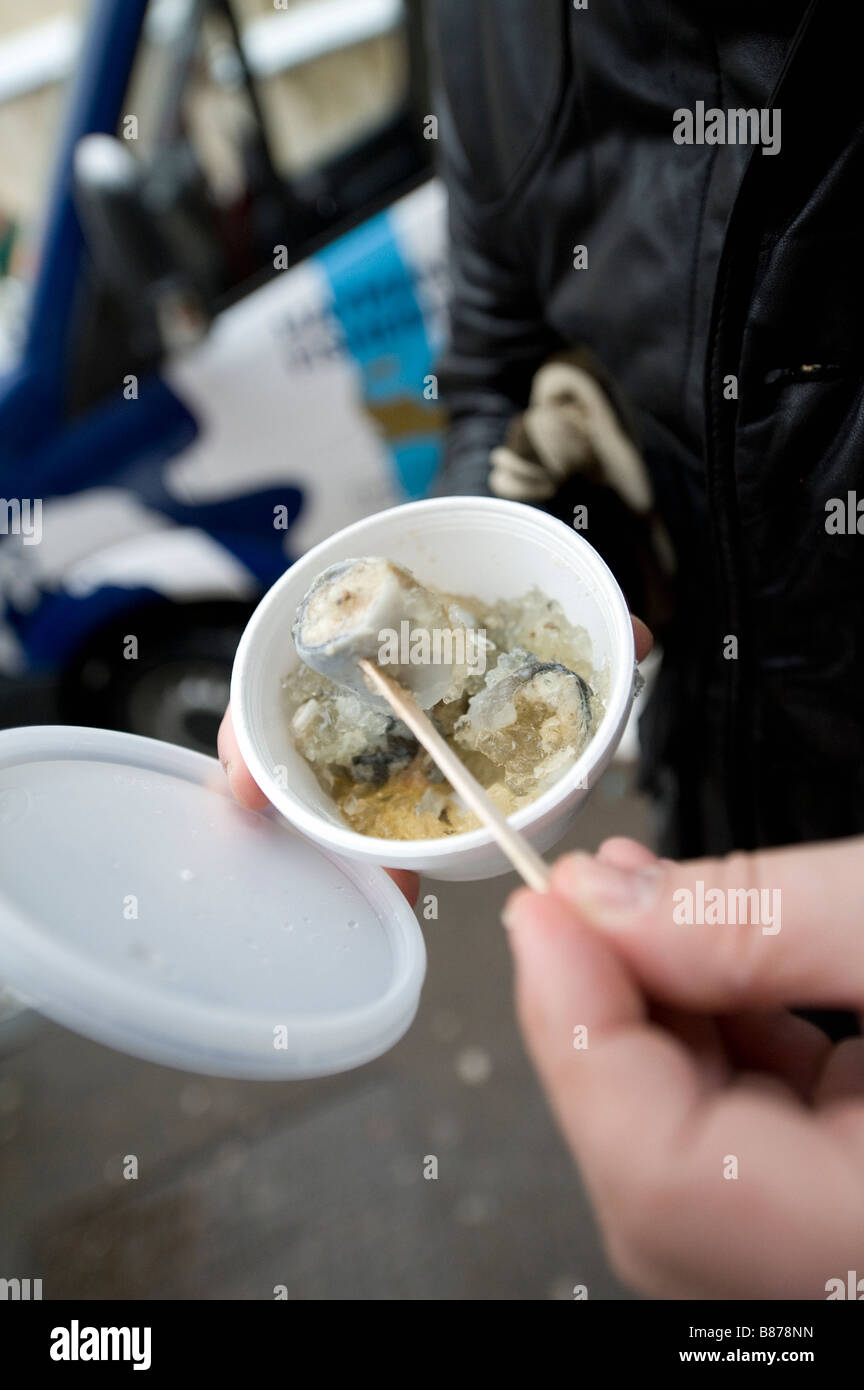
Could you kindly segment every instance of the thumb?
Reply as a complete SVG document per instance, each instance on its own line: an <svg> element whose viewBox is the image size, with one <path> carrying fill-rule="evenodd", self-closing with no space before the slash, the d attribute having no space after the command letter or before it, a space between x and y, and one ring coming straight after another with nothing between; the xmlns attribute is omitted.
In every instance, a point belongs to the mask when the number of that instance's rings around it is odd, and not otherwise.
<svg viewBox="0 0 864 1390"><path fill-rule="evenodd" d="M650 995L680 1007L717 1011L797 1005L860 1007L864 1001L864 929L860 906L864 881L864 838L828 844L672 864L659 862L628 868L576 854L564 857L554 866L550 890L576 908L584 924L606 935Z"/></svg>

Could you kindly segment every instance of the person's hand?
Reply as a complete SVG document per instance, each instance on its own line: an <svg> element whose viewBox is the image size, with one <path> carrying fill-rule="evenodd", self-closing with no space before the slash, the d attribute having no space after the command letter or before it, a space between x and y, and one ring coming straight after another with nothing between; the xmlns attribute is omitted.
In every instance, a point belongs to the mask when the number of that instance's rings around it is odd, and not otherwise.
<svg viewBox="0 0 864 1390"><path fill-rule="evenodd" d="M234 797L242 805L250 810L262 809L269 804L267 798L258 786L242 759L233 728L229 703L218 732L218 754ZM403 893L411 906L415 905L419 892L419 876L411 871L387 868L386 871Z"/></svg>
<svg viewBox="0 0 864 1390"><path fill-rule="evenodd" d="M864 838L827 845L673 865L631 841L608 840L597 856L565 855L554 867L549 894L517 890L504 911L515 958L518 1013L527 1044L596 1209L612 1264L628 1283L656 1297L825 1298L857 1270L858 1296L864 1295L864 1039L847 1040L834 1047L818 1027L787 1012L790 1007L861 1008L864 1003ZM757 889L745 913L736 892Z"/></svg>

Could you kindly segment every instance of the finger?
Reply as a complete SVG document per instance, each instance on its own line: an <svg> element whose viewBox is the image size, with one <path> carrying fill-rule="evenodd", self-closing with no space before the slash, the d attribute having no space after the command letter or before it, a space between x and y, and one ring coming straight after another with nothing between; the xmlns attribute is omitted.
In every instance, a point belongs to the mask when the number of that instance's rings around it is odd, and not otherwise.
<svg viewBox="0 0 864 1390"><path fill-rule="evenodd" d="M415 907L419 895L420 879L416 872L395 868L384 868L386 872L407 899L410 906Z"/></svg>
<svg viewBox="0 0 864 1390"><path fill-rule="evenodd" d="M654 865L658 862L657 857L647 848L637 841L624 837L612 837L603 842L597 852L597 857L601 862L608 863L625 871L635 870Z"/></svg>
<svg viewBox="0 0 864 1390"><path fill-rule="evenodd" d="M820 1028L783 1010L770 1011L742 1013L718 1017L717 1024L730 1062L738 1069L771 1074L789 1085L802 1100L810 1100L831 1050L831 1043Z"/></svg>
<svg viewBox="0 0 864 1390"><path fill-rule="evenodd" d="M859 1173L864 1165L864 1101L860 1096L835 1098L830 1100L826 1097L819 1110L820 1122L826 1130L836 1136L839 1142L857 1155L857 1164Z"/></svg>
<svg viewBox="0 0 864 1390"><path fill-rule="evenodd" d="M712 1017L654 1004L650 1009L650 1019L671 1034L686 1047L700 1080L707 1089L715 1090L732 1080L732 1071L717 1021Z"/></svg>
<svg viewBox="0 0 864 1390"><path fill-rule="evenodd" d="M779 1079L804 1100L810 1100L832 1047L822 1030L785 1010L720 1016L717 1020L667 1007L652 1006L651 1017L687 1045L704 1080L713 1085L731 1076L731 1065L745 1072L764 1073ZM624 869L637 869L658 863L657 856L637 841L623 837L613 837L603 842L597 853L597 859Z"/></svg>
<svg viewBox="0 0 864 1390"><path fill-rule="evenodd" d="M637 662L642 662L652 649L654 644L653 635L645 623L635 615L631 615L635 642L636 658Z"/></svg>
<svg viewBox="0 0 864 1390"><path fill-rule="evenodd" d="M616 1157L632 1147L635 1135L651 1136L658 1149L671 1142L705 1088L683 1046L649 1021L643 997L608 943L582 927L571 908L553 896L520 889L508 901L504 914L516 966L517 1008L526 1043L568 1140L583 1166L587 1180L606 1192L622 1168Z"/></svg>
<svg viewBox="0 0 864 1390"><path fill-rule="evenodd" d="M260 809L268 805L267 798L257 785L246 767L239 750L233 728L229 704L220 726L217 741L218 754L227 777L232 794L239 803L249 809Z"/></svg>
<svg viewBox="0 0 864 1390"><path fill-rule="evenodd" d="M821 846L691 862L677 867L663 862L628 871L583 854L564 856L552 869L551 888L575 907L583 921L607 935L648 993L675 1006L706 1011L755 1010L787 1005L856 1006L864 999L864 933L860 928L860 886L864 865L864 841L852 840Z"/></svg>
<svg viewBox="0 0 864 1390"><path fill-rule="evenodd" d="M739 1089L749 1094L788 1103L795 1103L801 1100L795 1089L780 1077L775 1074L753 1070L746 1070L736 1073L731 1082L730 1090Z"/></svg>
<svg viewBox="0 0 864 1390"><path fill-rule="evenodd" d="M829 1045L824 1067L814 1094L814 1103L820 1107L848 1099L858 1099L864 1101L864 1038L846 1039L832 1049Z"/></svg>
<svg viewBox="0 0 864 1390"><path fill-rule="evenodd" d="M624 965L600 934L589 932L561 900L520 890L507 904L508 935L515 955L518 1010L528 1046L596 1206L613 1263L630 1283L656 1296L817 1297L834 1262L851 1256L864 1234L864 1215L856 1154L836 1133L822 1132L799 1103L753 1083L717 1093L709 1090L684 1046L651 1023ZM813 1191L814 1173L819 1175L819 1220L800 1194ZM587 1046L575 1049L573 1029L585 1025ZM814 1285L813 1269L823 1271Z"/></svg>

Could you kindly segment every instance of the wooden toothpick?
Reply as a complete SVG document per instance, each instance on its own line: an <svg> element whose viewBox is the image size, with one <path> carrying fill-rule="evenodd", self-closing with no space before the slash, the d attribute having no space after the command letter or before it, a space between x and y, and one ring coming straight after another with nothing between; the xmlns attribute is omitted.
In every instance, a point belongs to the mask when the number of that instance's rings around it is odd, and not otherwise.
<svg viewBox="0 0 864 1390"><path fill-rule="evenodd" d="M364 658L359 663L369 685L385 698L393 710L411 730L455 790L491 833L527 885L536 891L546 892L549 885L549 867L524 837L513 828L485 791L441 736L407 690L380 670L374 663Z"/></svg>

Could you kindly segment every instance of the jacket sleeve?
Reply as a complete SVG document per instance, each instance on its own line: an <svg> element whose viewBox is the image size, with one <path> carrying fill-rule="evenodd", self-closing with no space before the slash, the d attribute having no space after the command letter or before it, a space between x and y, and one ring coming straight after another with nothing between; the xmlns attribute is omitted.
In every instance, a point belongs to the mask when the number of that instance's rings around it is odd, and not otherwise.
<svg viewBox="0 0 864 1390"><path fill-rule="evenodd" d="M436 493L488 494L489 451L503 440L510 419L527 405L532 377L547 355L561 344L547 329L533 289L533 278L523 264L501 200L481 201L472 186L471 170L458 142L457 127L448 106L445 83L439 81L435 108L439 117L439 171L447 189L449 209L450 326L448 345L438 365L439 391L449 415L443 471L435 486Z"/></svg>

